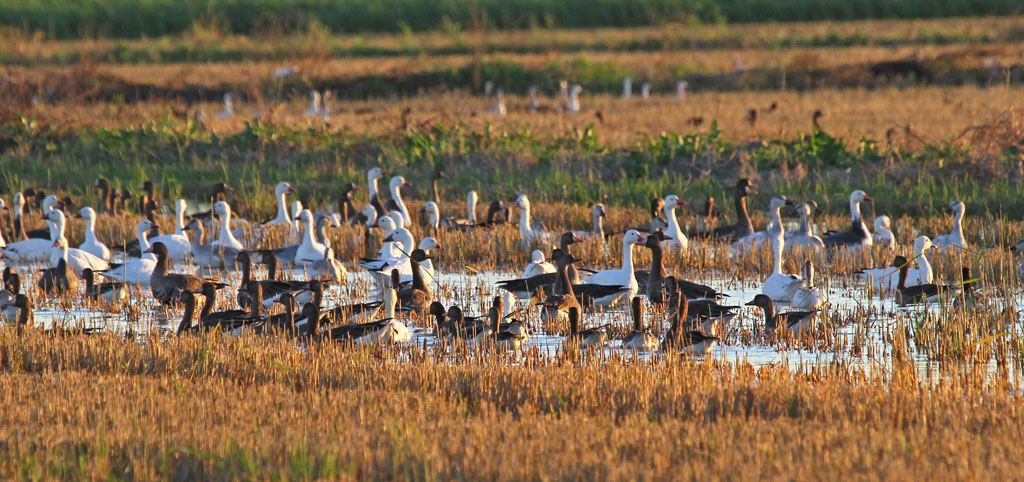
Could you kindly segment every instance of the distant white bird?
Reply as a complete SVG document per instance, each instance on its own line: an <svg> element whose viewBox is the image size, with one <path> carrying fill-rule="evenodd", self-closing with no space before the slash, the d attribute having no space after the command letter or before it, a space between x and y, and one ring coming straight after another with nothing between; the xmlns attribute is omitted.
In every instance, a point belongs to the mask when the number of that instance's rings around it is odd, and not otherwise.
<svg viewBox="0 0 1024 482"><path fill-rule="evenodd" d="M499 88L496 92L496 103L487 109L487 112L493 114L504 117L506 115L507 111L505 103L504 104L503 90Z"/></svg>
<svg viewBox="0 0 1024 482"><path fill-rule="evenodd" d="M626 77L623 79L622 98L627 99L631 98L632 92L632 77Z"/></svg>
<svg viewBox="0 0 1024 482"><path fill-rule="evenodd" d="M282 67L276 69L273 74L273 78L279 78L277 79L284 78L299 74L299 70L295 67Z"/></svg>
<svg viewBox="0 0 1024 482"><path fill-rule="evenodd" d="M485 97L489 97L493 91L494 83L494 82L489 80L485 82L484 89Z"/></svg>
<svg viewBox="0 0 1024 482"><path fill-rule="evenodd" d="M330 124L331 118L331 107L330 103L333 98L333 91L329 90L325 90L322 95L322 102L323 104L321 114L322 112L322 119L325 124Z"/></svg>
<svg viewBox="0 0 1024 482"><path fill-rule="evenodd" d="M651 84L648 82L644 82L641 87L641 98L645 100L649 98L651 90Z"/></svg>
<svg viewBox="0 0 1024 482"><path fill-rule="evenodd" d="M531 86L528 91L529 101L529 109L532 111L538 111L540 106L537 98L538 90L536 86Z"/></svg>
<svg viewBox="0 0 1024 482"><path fill-rule="evenodd" d="M685 99L685 95L688 85L688 81L678 81L676 84L676 94L675 103L678 104L682 103Z"/></svg>
<svg viewBox="0 0 1024 482"><path fill-rule="evenodd" d="M216 117L221 118L230 118L234 116L233 101L233 94L229 93L224 93L224 109L216 114Z"/></svg>
<svg viewBox="0 0 1024 482"><path fill-rule="evenodd" d="M581 111L581 104L579 99L579 95L583 90L580 85L577 84L572 86L570 90L569 99L566 105L566 111L570 113L577 113Z"/></svg>
<svg viewBox="0 0 1024 482"><path fill-rule="evenodd" d="M317 116L321 114L321 94L315 89L310 92L311 102L310 107L306 109L304 113L306 117L310 117Z"/></svg>

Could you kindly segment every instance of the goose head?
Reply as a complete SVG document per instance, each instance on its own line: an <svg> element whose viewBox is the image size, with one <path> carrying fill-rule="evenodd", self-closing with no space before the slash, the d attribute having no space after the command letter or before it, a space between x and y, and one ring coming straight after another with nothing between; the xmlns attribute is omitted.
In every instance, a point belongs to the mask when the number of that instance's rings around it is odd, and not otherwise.
<svg viewBox="0 0 1024 482"><path fill-rule="evenodd" d="M680 200L676 195L673 194L666 196L665 201L665 206L664 204L665 209L673 209L679 206L686 205L686 201Z"/></svg>
<svg viewBox="0 0 1024 482"><path fill-rule="evenodd" d="M44 213L42 216L42 220L51 222L59 226L64 225L66 221L66 217L62 211L54 209Z"/></svg>
<svg viewBox="0 0 1024 482"><path fill-rule="evenodd" d="M227 202L223 201L217 201L214 205L214 213L221 217L226 216L230 216L231 212L231 209Z"/></svg>
<svg viewBox="0 0 1024 482"><path fill-rule="evenodd" d="M275 187L275 196L280 196L283 194L294 193L297 191L287 182L282 182L284 181L278 183Z"/></svg>
<svg viewBox="0 0 1024 482"><path fill-rule="evenodd" d="M392 242L400 244L403 246L410 246L413 242L413 238L410 231L404 228L397 228L382 240L385 242Z"/></svg>
<svg viewBox="0 0 1024 482"><path fill-rule="evenodd" d="M136 232L137 235L140 239L145 238L148 233L155 225L148 220L143 219L137 223ZM198 223L196 220L192 220L189 224L190 228L194 222L199 230L202 227L198 227Z"/></svg>
<svg viewBox="0 0 1024 482"><path fill-rule="evenodd" d="M198 220L193 218L189 220L189 222L184 226L183 230L190 231L202 232L203 230L202 224Z"/></svg>
<svg viewBox="0 0 1024 482"><path fill-rule="evenodd" d="M602 218L606 217L606 213L604 205L600 203L594 205L592 209L592 213L595 218L599 217Z"/></svg>
<svg viewBox="0 0 1024 482"><path fill-rule="evenodd" d="M908 264L907 259L901 255L897 255L894 259L890 266L890 267L901 268Z"/></svg>
<svg viewBox="0 0 1024 482"><path fill-rule="evenodd" d="M951 202L949 206L945 210L946 213L951 214L962 214L965 209L965 204L958 200Z"/></svg>
<svg viewBox="0 0 1024 482"><path fill-rule="evenodd" d="M520 194L517 198L515 202L516 207L523 209L530 209L530 202L528 198L525 194Z"/></svg>
<svg viewBox="0 0 1024 482"><path fill-rule="evenodd" d="M650 210L652 218L656 218L659 217L661 212L665 205L665 200L661 198L656 197L651 200L650 206Z"/></svg>
<svg viewBox="0 0 1024 482"><path fill-rule="evenodd" d="M934 247L929 237L923 235L916 238L914 244L914 249L915 253L923 253L932 247Z"/></svg>
<svg viewBox="0 0 1024 482"><path fill-rule="evenodd" d="M83 219L87 221L95 220L96 214L94 210L90 207L83 207L76 213L75 218ZM2 204L2 201L0 201L0 204Z"/></svg>
<svg viewBox="0 0 1024 482"><path fill-rule="evenodd" d="M383 229L386 234L391 234L397 227L393 219L389 216L384 216L376 220L376 225Z"/></svg>
<svg viewBox="0 0 1024 482"><path fill-rule="evenodd" d="M891 230L891 218L886 215L881 215L875 218L874 225L876 231Z"/></svg>
<svg viewBox="0 0 1024 482"><path fill-rule="evenodd" d="M439 210L438 206L435 202L431 201L427 201L424 205L420 212L426 213L432 216L439 216Z"/></svg>
<svg viewBox="0 0 1024 482"><path fill-rule="evenodd" d="M625 233L623 241L623 245L645 244L645 237L636 230L630 230Z"/></svg>
<svg viewBox="0 0 1024 482"><path fill-rule="evenodd" d="M63 202L54 195L50 194L45 197L42 203L42 208L44 212L50 211L56 206L62 206Z"/></svg>
<svg viewBox="0 0 1024 482"><path fill-rule="evenodd" d="M776 195L771 198L770 204L770 210L776 210L780 209L785 206L793 206L794 203L786 198L784 195Z"/></svg>
<svg viewBox="0 0 1024 482"><path fill-rule="evenodd" d="M418 248L423 250L428 251L436 249L443 249L443 245L440 244L435 238L431 237L424 237L418 245Z"/></svg>
<svg viewBox="0 0 1024 482"><path fill-rule="evenodd" d="M648 248L655 249L661 249L661 242L664 241L673 240L673 238L667 235L662 231L655 231L648 235L645 239L643 245Z"/></svg>
<svg viewBox="0 0 1024 482"><path fill-rule="evenodd" d="M757 186L745 178L738 180L736 187L736 191L739 196L743 197L751 195L757 193L756 188Z"/></svg>
<svg viewBox="0 0 1024 482"><path fill-rule="evenodd" d="M311 212L307 209L302 209L298 216L293 220L302 222L308 225L313 225L313 217Z"/></svg>
<svg viewBox="0 0 1024 482"><path fill-rule="evenodd" d="M381 178L389 173L387 170L382 169L378 167L373 167L367 172L367 176L368 180L373 181Z"/></svg>
<svg viewBox="0 0 1024 482"><path fill-rule="evenodd" d="M443 305L439 301L435 301L430 304L428 311L428 314L434 317L443 321L446 315L446 311Z"/></svg>
<svg viewBox="0 0 1024 482"><path fill-rule="evenodd" d="M534 250L531 254L531 262L535 264L545 263L545 256L543 252L539 250Z"/></svg>
<svg viewBox="0 0 1024 482"><path fill-rule="evenodd" d="M413 185L402 176L393 176L389 183L389 187L393 190L399 189L404 186L408 186L410 187Z"/></svg>
<svg viewBox="0 0 1024 482"><path fill-rule="evenodd" d="M366 218L366 226L372 227L377 225L377 212L375 208L371 205L367 204L362 208L360 212L362 216Z"/></svg>
<svg viewBox="0 0 1024 482"><path fill-rule="evenodd" d="M770 309L773 307L773 303L770 297L766 295L762 294L758 294L749 302L745 303L745 306L750 306L759 307L765 309Z"/></svg>
<svg viewBox="0 0 1024 482"><path fill-rule="evenodd" d="M866 201L873 202L872 198L862 190L856 190L851 193L850 197L850 201L853 202L858 203Z"/></svg>
<svg viewBox="0 0 1024 482"><path fill-rule="evenodd" d="M572 232L566 232L559 236L561 237L559 239L560 244L569 245L577 243L583 241L579 236Z"/></svg>
<svg viewBox="0 0 1024 482"><path fill-rule="evenodd" d="M154 254L158 260L166 260L168 255L168 251L165 245L161 242L156 242L149 248L142 252L145 254Z"/></svg>

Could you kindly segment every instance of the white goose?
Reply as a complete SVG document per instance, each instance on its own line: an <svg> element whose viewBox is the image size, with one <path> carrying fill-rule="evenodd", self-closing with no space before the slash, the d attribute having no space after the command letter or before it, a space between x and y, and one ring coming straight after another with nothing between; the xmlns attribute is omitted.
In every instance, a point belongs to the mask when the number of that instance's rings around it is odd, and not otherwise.
<svg viewBox="0 0 1024 482"><path fill-rule="evenodd" d="M628 291L619 292L605 300L597 299L593 303L603 306L612 306L624 297L629 300L636 296L639 288L635 275L632 256L634 245L645 243L645 237L635 230L630 230L625 233L622 244L622 250L623 256L621 269L602 270L584 278L585 283L627 287Z"/></svg>
<svg viewBox="0 0 1024 482"><path fill-rule="evenodd" d="M287 182L282 181L277 184L274 191L278 207L277 214L275 218L263 224L266 226L272 226L279 225L286 226L290 229L292 227L294 217L290 217L286 198L288 194L296 192L296 190Z"/></svg>
<svg viewBox="0 0 1024 482"><path fill-rule="evenodd" d="M688 85L688 81L678 81L676 84L676 91L675 104L681 104L685 99L685 93Z"/></svg>
<svg viewBox="0 0 1024 482"><path fill-rule="evenodd" d="M917 263L917 268L909 268L905 283L905 287L932 283L934 279L932 267L926 256L926 251L932 247L931 240L926 236L919 236L914 243L914 256ZM895 291L898 285L899 269L891 267L866 269L857 272L860 278L869 282L876 290L885 291Z"/></svg>
<svg viewBox="0 0 1024 482"><path fill-rule="evenodd" d="M946 212L955 214L954 222L952 230L949 234L938 236L932 239L932 244L940 249L955 248L962 249L966 248L968 244L964 236L962 223L965 212L965 204L960 201L954 201L946 208Z"/></svg>
<svg viewBox="0 0 1024 482"><path fill-rule="evenodd" d="M321 95L316 89L310 91L311 103L310 107L305 110L304 113L306 117L312 117L317 116L321 114Z"/></svg>
<svg viewBox="0 0 1024 482"><path fill-rule="evenodd" d="M897 249L897 242L894 234L891 230L891 218L886 215L880 215L874 220L875 233L873 237L873 242L890 250L894 250Z"/></svg>
<svg viewBox="0 0 1024 482"><path fill-rule="evenodd" d="M387 171L377 167L367 170L368 198L371 205L376 209L378 217L386 215L388 213L380 201L377 181L387 174Z"/></svg>
<svg viewBox="0 0 1024 482"><path fill-rule="evenodd" d="M187 208L187 202L183 199L178 199L175 204L175 233L156 236L149 240L150 244L160 242L164 244L167 249L169 259L175 261L183 261L188 257L191 252L191 246L189 238L184 232L184 214Z"/></svg>
<svg viewBox="0 0 1024 482"><path fill-rule="evenodd" d="M427 214L428 217L427 228L433 232L438 232L440 225L440 213L438 205L432 201L426 201L421 211Z"/></svg>
<svg viewBox="0 0 1024 482"><path fill-rule="evenodd" d="M798 231L787 231L784 236L786 248L800 247L812 249L816 251L824 249L824 244L821 238L812 233L810 225L813 213L818 209L816 203L810 202L802 202L797 205L792 212L800 216L800 225Z"/></svg>
<svg viewBox="0 0 1024 482"><path fill-rule="evenodd" d="M324 258L324 254L327 248L326 246L316 241L314 231L312 213L307 209L303 209L296 221L302 221L305 230L302 243L298 248L294 261L297 266L301 266L305 263Z"/></svg>
<svg viewBox="0 0 1024 482"><path fill-rule="evenodd" d="M531 223L531 204L528 198L525 194L521 194L517 197L516 206L520 208L519 226L521 238L520 241L520 246L527 247L535 240L545 243L549 243L553 238L552 233L534 230Z"/></svg>
<svg viewBox="0 0 1024 482"><path fill-rule="evenodd" d="M531 263L528 264L520 277L522 279L527 279L541 274L556 273L556 268L551 263L546 261L544 253L539 250L534 250L531 254Z"/></svg>
<svg viewBox="0 0 1024 482"><path fill-rule="evenodd" d="M125 260L124 264L112 268L104 272L98 273L111 280L123 282L127 284L135 284L149 287L151 277L157 262L154 254L143 254L141 258L130 258ZM150 244L147 238L147 233L154 225L147 220L140 220L137 225L136 231L140 250L144 252L150 249Z"/></svg>
<svg viewBox="0 0 1024 482"><path fill-rule="evenodd" d="M498 88L496 94L496 103L493 105L487 108L487 112L498 116L503 117L507 114L507 110L506 105L504 101L503 89Z"/></svg>
<svg viewBox="0 0 1024 482"><path fill-rule="evenodd" d="M216 113L216 118L232 118L234 115L233 101L234 97L232 93L224 93L223 99L224 109L221 111Z"/></svg>
<svg viewBox="0 0 1024 482"><path fill-rule="evenodd" d="M651 84L649 82L645 82L641 84L641 98L645 100L649 99L652 88Z"/></svg>
<svg viewBox="0 0 1024 482"><path fill-rule="evenodd" d="M79 275L84 268L89 268L94 271L103 271L109 269L109 263L101 258L85 251L71 248L73 249L67 249L67 264L71 268ZM57 244L58 240L63 243L65 249L67 246L67 241L65 237L66 221L66 216L62 211L53 209L43 217L55 225L55 230L51 230L51 236L56 235L53 239L51 245ZM63 248L56 248L51 250L50 262L51 266L56 266L63 254Z"/></svg>
<svg viewBox="0 0 1024 482"><path fill-rule="evenodd" d="M404 186L413 186L410 182L406 181L403 176L394 176L389 183L389 188L392 199L397 206L405 225L411 225L412 221L408 210L401 196L400 189Z"/></svg>
<svg viewBox="0 0 1024 482"><path fill-rule="evenodd" d="M48 261L53 250L53 244L57 238L54 232L55 227L48 222L47 225L51 232L51 237L47 239L37 238L29 238L7 244L2 250L4 257L12 261L20 263L26 263Z"/></svg>
<svg viewBox="0 0 1024 482"><path fill-rule="evenodd" d="M683 234L675 214L675 208L686 203L682 201L675 195L673 194L666 197L663 209L668 225L664 233L670 238L662 242L663 249L668 250L675 249L680 250L684 250L688 248L688 238Z"/></svg>
<svg viewBox="0 0 1024 482"><path fill-rule="evenodd" d="M344 281L347 275L347 271L343 264L334 258L334 254L332 249L328 247L325 251L324 258L306 263L306 272L309 280L317 279L324 280L331 280L339 282Z"/></svg>
<svg viewBox="0 0 1024 482"><path fill-rule="evenodd" d="M810 261L806 261L803 268L803 274L806 285L797 290L792 299L791 308L799 310L814 310L823 308L828 302L827 298L823 292L814 284L814 266Z"/></svg>
<svg viewBox="0 0 1024 482"><path fill-rule="evenodd" d="M621 98L625 99L629 99L632 94L632 77L626 77L623 79L622 94Z"/></svg>
<svg viewBox="0 0 1024 482"><path fill-rule="evenodd" d="M579 113L581 110L581 103L579 97L583 90L581 86L577 84L572 86L569 91L569 99L567 103L565 108L568 113Z"/></svg>
<svg viewBox="0 0 1024 482"><path fill-rule="evenodd" d="M107 246L96 238L95 230L96 214L92 208L88 207L82 207L76 217L85 220L85 229L84 242L80 245L78 249L89 253L105 261L109 261L110 257L110 252Z"/></svg>
<svg viewBox="0 0 1024 482"><path fill-rule="evenodd" d="M239 250L243 250L244 246L235 236L230 228L232 215L230 206L224 201L217 201L214 205L214 212L220 219L220 231L218 239L212 243L213 247L222 245Z"/></svg>
<svg viewBox="0 0 1024 482"><path fill-rule="evenodd" d="M774 262L772 274L765 281L762 292L774 301L787 303L791 302L796 291L804 286L804 280L799 276L782 273L782 255L785 243L780 210L784 206L793 204L783 196L779 195L773 197L770 203L770 211L772 216L773 224L767 232L769 241L774 255Z"/></svg>
<svg viewBox="0 0 1024 482"><path fill-rule="evenodd" d="M870 247L873 243L873 239L864 222L861 214L860 203L866 201L872 201L871 197L861 190L856 190L851 193L849 200L851 216L851 225L850 229L841 232L835 233L823 239L824 244L828 248L842 248L853 249L863 247Z"/></svg>

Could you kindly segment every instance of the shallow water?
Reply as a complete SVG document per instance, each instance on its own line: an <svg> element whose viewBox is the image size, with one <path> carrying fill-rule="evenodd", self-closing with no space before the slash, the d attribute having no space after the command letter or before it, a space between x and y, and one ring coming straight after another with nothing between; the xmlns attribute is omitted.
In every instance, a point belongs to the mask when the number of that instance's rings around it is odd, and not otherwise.
<svg viewBox="0 0 1024 482"><path fill-rule="evenodd" d="M721 279L693 279L724 291L729 296L720 303L741 307L710 356L721 359L745 361L754 365L785 364L793 368L830 363L839 360L853 365L867 367L874 361L889 362L892 346L885 340L897 326L910 326L925 313L941 317L944 308L937 304L899 308L890 297L869 296L866 285L851 278L834 278L822 280L830 301L827 316L837 325L833 346L804 346L797 342L783 344L767 343L760 337L760 326L763 319L760 309L742 306L760 292L760 284ZM168 310L155 304L148 289L132 289L132 307L108 312L84 308L78 300L70 310L57 308L52 300L36 299L36 324L43 327L92 327L110 331L144 333L153 330L174 330L180 321L181 310ZM447 306L458 303L468 316L484 314L493 296L500 294L493 282L516 277L517 273L499 272L438 274L435 284L435 299ZM325 292L325 306L376 299L375 285L368 273L360 270L349 270L347 285L330 285ZM526 320L532 329L528 346L544 354L555 354L565 341L563 336L546 334L539 331L539 311L521 300L515 308L527 310ZM608 324L628 328L632 323L627 304L608 311L585 314L584 326ZM232 307L239 276L238 272L226 272L219 277L233 287L221 291L218 307ZM434 345L433 327L410 324L414 345ZM920 370L929 370L937 365L927 355L914 350L912 340L910 355ZM658 333L667 329L664 318L648 312L644 321ZM619 340L611 340L604 353L623 352ZM303 272L296 270L280 276L295 279L306 279ZM174 271L195 273L194 266L177 266ZM660 355L656 353L638 353L640 359ZM852 345L858 345L857 356L851 354ZM28 268L18 268L25 280ZM263 271L255 268L256 277ZM857 321L844 323L849 318Z"/></svg>

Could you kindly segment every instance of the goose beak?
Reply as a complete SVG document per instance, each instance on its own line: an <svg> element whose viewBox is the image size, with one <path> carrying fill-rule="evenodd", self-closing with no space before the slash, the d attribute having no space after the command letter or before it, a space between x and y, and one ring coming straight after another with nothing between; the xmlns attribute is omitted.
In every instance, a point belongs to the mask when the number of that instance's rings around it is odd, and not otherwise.
<svg viewBox="0 0 1024 482"><path fill-rule="evenodd" d="M785 202L785 206L793 206L794 204L794 202L790 200L787 199Z"/></svg>
<svg viewBox="0 0 1024 482"><path fill-rule="evenodd" d="M144 254L149 254L153 253L153 251L152 247L150 247L143 251Z"/></svg>
<svg viewBox="0 0 1024 482"><path fill-rule="evenodd" d="M664 241L669 241L675 239L669 236L665 235L664 235L662 239Z"/></svg>
<svg viewBox="0 0 1024 482"><path fill-rule="evenodd" d="M408 181L404 181L403 184L405 186L412 187L413 185L412 183Z"/></svg>
<svg viewBox="0 0 1024 482"><path fill-rule="evenodd" d="M296 191L297 190L293 187L289 186L289 187L286 192L289 193L295 193Z"/></svg>
<svg viewBox="0 0 1024 482"><path fill-rule="evenodd" d="M873 202L873 198L865 194L864 196L864 200L871 202Z"/></svg>
<svg viewBox="0 0 1024 482"><path fill-rule="evenodd" d="M757 306L757 304L753 300L744 304L746 306Z"/></svg>
<svg viewBox="0 0 1024 482"><path fill-rule="evenodd" d="M394 242L393 237L392 235L388 235L383 241L384 242Z"/></svg>
<svg viewBox="0 0 1024 482"><path fill-rule="evenodd" d="M59 241L55 241L52 245L52 247L57 248L61 247Z"/></svg>

